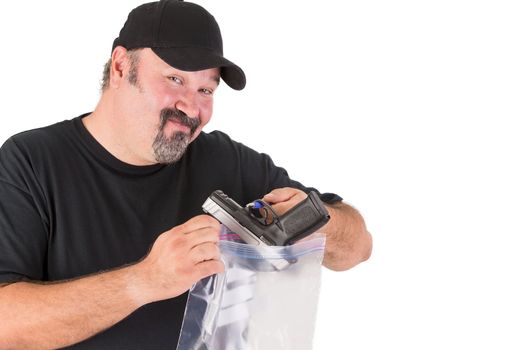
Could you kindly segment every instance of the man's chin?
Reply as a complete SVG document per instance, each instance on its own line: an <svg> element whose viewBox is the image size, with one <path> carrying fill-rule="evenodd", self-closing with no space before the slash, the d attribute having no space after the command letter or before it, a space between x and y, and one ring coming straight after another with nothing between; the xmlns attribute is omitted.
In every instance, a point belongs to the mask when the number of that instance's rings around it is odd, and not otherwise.
<svg viewBox="0 0 525 350"><path fill-rule="evenodd" d="M190 136L187 134L178 131L173 133L167 137L164 132L158 134L153 144L154 157L157 162L163 164L171 164L176 162L183 156L186 151L187 147L191 141Z"/></svg>
<svg viewBox="0 0 525 350"><path fill-rule="evenodd" d="M172 122L168 121L164 126L162 129L162 133L163 135L166 139L170 139L176 136L177 135L184 135L188 137L190 137L191 133L191 131L188 127L178 124L180 123Z"/></svg>
<svg viewBox="0 0 525 350"><path fill-rule="evenodd" d="M186 149L184 149L179 152L166 154L167 153L161 154L155 154L155 159L157 163L167 165L173 164L179 161L184 155L186 151Z"/></svg>

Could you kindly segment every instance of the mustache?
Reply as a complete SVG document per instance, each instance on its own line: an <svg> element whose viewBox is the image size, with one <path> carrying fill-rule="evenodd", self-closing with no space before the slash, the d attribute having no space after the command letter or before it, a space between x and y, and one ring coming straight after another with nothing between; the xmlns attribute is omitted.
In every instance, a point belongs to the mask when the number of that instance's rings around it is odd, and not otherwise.
<svg viewBox="0 0 525 350"><path fill-rule="evenodd" d="M160 116L161 122L160 129L163 129L168 120L172 119L189 128L192 136L198 127L202 124L198 117L190 117L182 111L176 108L165 108L161 110Z"/></svg>

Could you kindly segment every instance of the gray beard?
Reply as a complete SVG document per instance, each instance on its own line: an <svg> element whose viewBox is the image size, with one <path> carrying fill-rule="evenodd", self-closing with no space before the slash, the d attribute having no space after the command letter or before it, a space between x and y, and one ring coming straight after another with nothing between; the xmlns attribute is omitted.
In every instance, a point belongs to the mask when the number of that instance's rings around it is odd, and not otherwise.
<svg viewBox="0 0 525 350"><path fill-rule="evenodd" d="M155 158L158 163L165 164L172 164L178 161L182 157L194 134L200 124L200 118L190 118L183 112L175 108L164 108L160 114L160 125L152 146ZM164 132L164 128L168 120L171 119L177 121L191 129L189 134L178 131L168 137L165 136Z"/></svg>
<svg viewBox="0 0 525 350"><path fill-rule="evenodd" d="M165 136L162 128L157 134L154 141L152 146L153 148L155 158L158 163L165 164L172 164L178 161L182 157L186 150L190 142L190 135L186 134L182 132L177 132L169 137Z"/></svg>

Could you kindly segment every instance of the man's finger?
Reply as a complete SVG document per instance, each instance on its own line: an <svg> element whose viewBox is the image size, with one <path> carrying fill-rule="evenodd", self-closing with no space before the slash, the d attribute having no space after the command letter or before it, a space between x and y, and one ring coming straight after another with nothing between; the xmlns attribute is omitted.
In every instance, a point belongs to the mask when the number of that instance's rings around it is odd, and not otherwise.
<svg viewBox="0 0 525 350"><path fill-rule="evenodd" d="M209 215L203 215L199 215L194 217L182 224L176 227L176 228L188 233L204 228L211 228L215 229L220 230L220 223L215 219Z"/></svg>
<svg viewBox="0 0 525 350"><path fill-rule="evenodd" d="M225 267L224 266L223 262L220 260L208 260L210 261L205 261L200 263L196 265L196 273L200 279L210 276L215 274L224 272Z"/></svg>
<svg viewBox="0 0 525 350"><path fill-rule="evenodd" d="M279 188L273 190L269 193L264 196L263 200L270 203L274 203L286 201L290 199L294 194L298 190L290 188Z"/></svg>
<svg viewBox="0 0 525 350"><path fill-rule="evenodd" d="M197 264L201 262L212 260L220 260L220 250L217 244L211 242L207 242L196 246L191 249L189 253L190 258L193 263Z"/></svg>

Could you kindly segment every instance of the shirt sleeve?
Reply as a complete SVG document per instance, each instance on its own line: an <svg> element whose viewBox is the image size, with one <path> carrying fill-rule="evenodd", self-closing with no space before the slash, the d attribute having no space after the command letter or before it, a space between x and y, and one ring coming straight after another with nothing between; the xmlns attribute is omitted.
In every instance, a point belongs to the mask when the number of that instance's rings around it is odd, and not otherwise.
<svg viewBox="0 0 525 350"><path fill-rule="evenodd" d="M308 187L297 181L290 178L287 171L283 168L275 165L270 156L265 154L259 154L256 161L260 164L255 165L251 165L245 168L249 172L253 175L263 178L260 181L265 184L264 194L268 193L277 188L290 187L299 189L307 193L313 191L317 192L324 203L334 203L343 200L338 194L328 192L322 193L317 189L313 187ZM258 169L259 174L253 174L253 169Z"/></svg>
<svg viewBox="0 0 525 350"><path fill-rule="evenodd" d="M32 280L45 280L44 272L47 247L47 233L45 221L35 199L38 195L38 187L30 159L18 146L13 139L9 139L0 149L0 283L7 282L13 282L27 279Z"/></svg>
<svg viewBox="0 0 525 350"><path fill-rule="evenodd" d="M242 180L245 193L248 193L249 201L259 198L277 188L290 187L299 189L307 193L314 191L318 193L322 201L326 203L334 203L343 200L340 196L334 193L322 193L314 187L308 187L297 181L290 178L287 171L283 168L275 165L270 156L264 153L260 153L240 143L236 143L237 153L240 160L240 167L242 174Z"/></svg>

